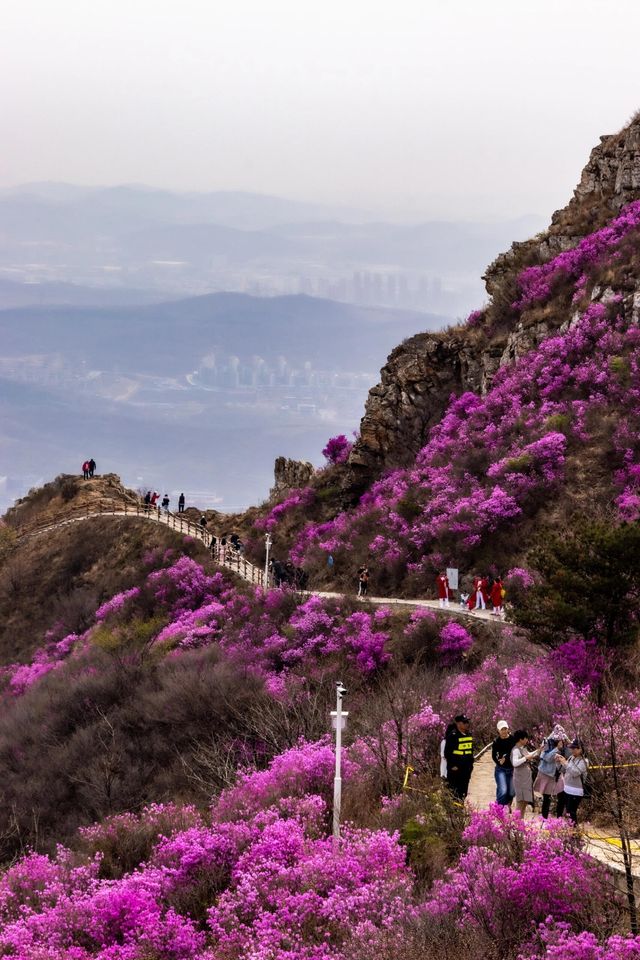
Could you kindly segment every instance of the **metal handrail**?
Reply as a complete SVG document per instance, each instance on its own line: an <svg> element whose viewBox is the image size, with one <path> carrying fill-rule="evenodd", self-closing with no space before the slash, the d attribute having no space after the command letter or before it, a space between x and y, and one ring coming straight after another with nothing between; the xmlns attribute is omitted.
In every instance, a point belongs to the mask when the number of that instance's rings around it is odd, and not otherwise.
<svg viewBox="0 0 640 960"><path fill-rule="evenodd" d="M166 526L175 531L201 541L211 552L212 559L217 563L235 572L244 580L262 587L265 581L264 570L244 558L240 552L228 544L222 545L219 537L213 535L209 530L181 515L165 511L160 507L137 501L133 503L110 500L100 500L71 511L55 523L42 523L16 529L18 539L39 534L79 521L107 516L140 518ZM267 586L272 586L270 574L267 579Z"/></svg>

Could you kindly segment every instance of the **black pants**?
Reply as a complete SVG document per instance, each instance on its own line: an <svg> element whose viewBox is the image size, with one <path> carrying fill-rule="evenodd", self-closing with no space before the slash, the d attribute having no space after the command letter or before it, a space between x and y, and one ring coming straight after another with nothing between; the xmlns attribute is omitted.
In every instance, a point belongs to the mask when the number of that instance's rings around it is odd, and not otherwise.
<svg viewBox="0 0 640 960"><path fill-rule="evenodd" d="M178 508L178 512L180 513L184 512L185 507L184 504L179 504Z"/></svg>
<svg viewBox="0 0 640 960"><path fill-rule="evenodd" d="M578 808L583 797L572 796L570 793L563 793L564 801L563 813L565 809L575 824L577 824L578 820Z"/></svg>
<svg viewBox="0 0 640 960"><path fill-rule="evenodd" d="M457 799L463 801L466 797L468 792L468 788L472 770L472 767L462 767L457 770L448 770L447 777L447 783L449 788Z"/></svg>

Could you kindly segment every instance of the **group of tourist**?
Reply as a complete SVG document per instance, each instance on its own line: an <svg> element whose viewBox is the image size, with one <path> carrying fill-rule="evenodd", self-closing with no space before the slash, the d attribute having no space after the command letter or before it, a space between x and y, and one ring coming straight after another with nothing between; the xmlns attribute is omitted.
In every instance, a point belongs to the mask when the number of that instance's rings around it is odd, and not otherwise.
<svg viewBox="0 0 640 960"><path fill-rule="evenodd" d="M143 498L143 502L146 509L159 509L158 504L160 497L159 493L154 491L148 490ZM170 497L166 492L159 504L164 512L169 513L170 503ZM184 512L185 506L185 498L184 493L181 493L178 502L178 512L180 513Z"/></svg>
<svg viewBox="0 0 640 960"><path fill-rule="evenodd" d="M460 606L465 606L470 610L485 610L490 603L492 607L492 614L499 617L503 616L504 600L506 592L501 576L492 577L476 575L473 580L473 585L469 594L460 592ZM436 587L440 608L449 608L452 591L447 571L442 571L436 579Z"/></svg>
<svg viewBox="0 0 640 960"><path fill-rule="evenodd" d="M95 460L92 458L84 461L82 465L82 471L84 480L85 479L93 478L95 474L97 467Z"/></svg>
<svg viewBox="0 0 640 960"><path fill-rule="evenodd" d="M589 763L585 756L584 745L579 738L571 739L559 723L537 747L526 729L517 729L512 733L506 720L500 720L497 725L497 735L492 745L492 757L495 769L496 803L511 808L514 799L518 810L523 817L528 806L535 810L535 793L542 797L541 814L544 819L548 818L552 803L555 798L555 816L562 817L565 813L577 824L577 810L585 794ZM474 762L471 720L464 714L459 714L449 725L441 745L441 774L456 798L462 802L467 795Z"/></svg>

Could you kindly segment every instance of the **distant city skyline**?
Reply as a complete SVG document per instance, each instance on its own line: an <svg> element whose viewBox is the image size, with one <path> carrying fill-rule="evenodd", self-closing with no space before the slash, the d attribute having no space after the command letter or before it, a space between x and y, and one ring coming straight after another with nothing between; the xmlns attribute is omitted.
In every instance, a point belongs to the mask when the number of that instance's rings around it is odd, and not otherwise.
<svg viewBox="0 0 640 960"><path fill-rule="evenodd" d="M636 48L640 13L636 0L617 0L612 17L600 0L540 0L515 4L510 0L401 0L391 5L380 0L327 0L320 6L292 0L237 0L210 5L206 0L185 0L178 6L165 0L116 0L97 7L82 0L25 0L4 5L0 71L3 123L0 187L37 179L93 184L140 183L180 190L244 190L371 210L388 219L482 218L534 213L546 217L569 196L589 152L601 134L616 132L640 105Z"/></svg>

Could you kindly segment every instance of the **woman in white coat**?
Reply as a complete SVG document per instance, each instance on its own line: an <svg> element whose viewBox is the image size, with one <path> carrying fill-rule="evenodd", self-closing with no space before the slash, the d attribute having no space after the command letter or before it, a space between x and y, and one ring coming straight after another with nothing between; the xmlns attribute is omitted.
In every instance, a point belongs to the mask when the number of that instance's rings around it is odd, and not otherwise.
<svg viewBox="0 0 640 960"><path fill-rule="evenodd" d="M511 753L511 761L513 768L513 786L515 793L516 807L523 818L528 804L534 806L533 784L531 766L531 761L539 755L540 750L528 751L529 734L526 730L520 729L515 731L513 735L515 743Z"/></svg>

